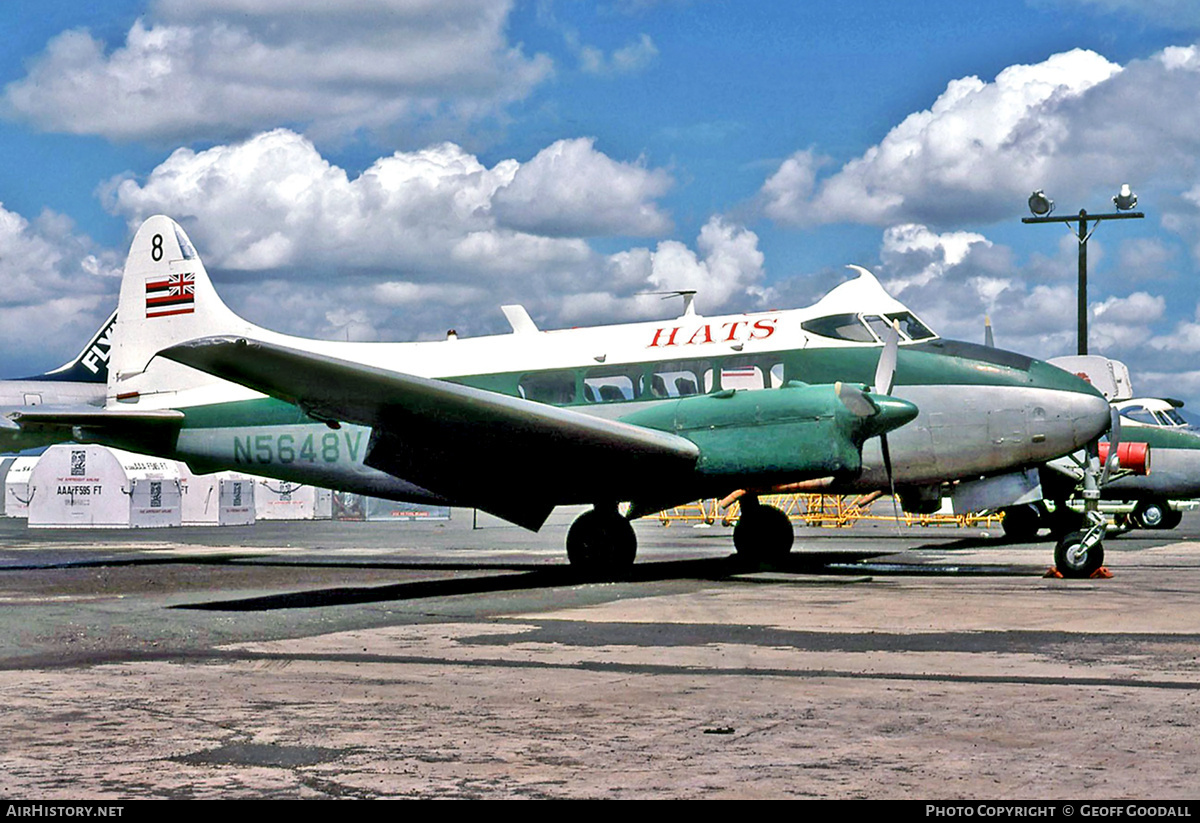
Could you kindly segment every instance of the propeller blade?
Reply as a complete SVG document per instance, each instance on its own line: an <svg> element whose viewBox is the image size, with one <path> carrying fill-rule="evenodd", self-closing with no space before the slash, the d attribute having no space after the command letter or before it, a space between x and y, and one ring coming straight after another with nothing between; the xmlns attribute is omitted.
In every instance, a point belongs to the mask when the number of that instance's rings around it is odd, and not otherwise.
<svg viewBox="0 0 1200 823"><path fill-rule="evenodd" d="M897 359L899 336L899 330L898 321L894 320L887 336L884 347L881 353L875 374L873 389L874 393L886 395L890 394L893 387L894 375Z"/></svg>
<svg viewBox="0 0 1200 823"><path fill-rule="evenodd" d="M985 315L985 324L984 345L991 348L995 347L992 324L990 322L990 317Z"/></svg>
<svg viewBox="0 0 1200 823"><path fill-rule="evenodd" d="M836 382L835 387L836 395L846 408L857 416L863 418L871 417L879 412L879 408L872 401L862 389L855 385Z"/></svg>
<svg viewBox="0 0 1200 823"><path fill-rule="evenodd" d="M1111 467L1119 465L1119 459L1118 452L1120 444L1121 427L1119 410L1115 407L1110 407L1110 414L1109 451L1104 465L1099 483L1102 489L1108 481Z"/></svg>
<svg viewBox="0 0 1200 823"><path fill-rule="evenodd" d="M900 531L900 521L893 470L888 441L887 433L880 434L880 445L893 506L893 512L897 530Z"/></svg>

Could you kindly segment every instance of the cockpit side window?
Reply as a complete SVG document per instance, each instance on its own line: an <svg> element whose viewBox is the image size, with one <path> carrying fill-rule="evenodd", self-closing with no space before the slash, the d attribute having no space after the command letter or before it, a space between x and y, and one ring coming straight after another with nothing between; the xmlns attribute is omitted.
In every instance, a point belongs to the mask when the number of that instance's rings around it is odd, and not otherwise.
<svg viewBox="0 0 1200 823"><path fill-rule="evenodd" d="M899 312L885 315L890 320L898 320L901 333L909 339L916 341L932 338L937 336L918 319L909 312Z"/></svg>
<svg viewBox="0 0 1200 823"><path fill-rule="evenodd" d="M864 316L864 320L874 333L880 340L886 340L891 329L891 322L883 319L882 317L875 315Z"/></svg>
<svg viewBox="0 0 1200 823"><path fill-rule="evenodd" d="M825 337L854 342L873 343L878 342L857 314L841 314L817 318L803 322L802 329L808 332Z"/></svg>

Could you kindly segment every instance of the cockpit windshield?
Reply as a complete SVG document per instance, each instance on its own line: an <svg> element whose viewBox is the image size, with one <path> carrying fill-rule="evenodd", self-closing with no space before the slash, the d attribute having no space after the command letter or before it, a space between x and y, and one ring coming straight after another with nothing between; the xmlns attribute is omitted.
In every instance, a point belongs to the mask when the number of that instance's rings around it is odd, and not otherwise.
<svg viewBox="0 0 1200 823"><path fill-rule="evenodd" d="M856 342L873 343L877 342L875 337L864 323L858 314L839 314L809 320L802 323L802 329L817 335L834 339Z"/></svg>
<svg viewBox="0 0 1200 823"><path fill-rule="evenodd" d="M1196 426L1191 422L1190 418L1175 408L1151 408L1139 403L1135 403L1122 406L1119 413L1126 422L1140 425L1179 429L1196 430Z"/></svg>
<svg viewBox="0 0 1200 823"><path fill-rule="evenodd" d="M897 312L884 315L872 314L841 314L812 319L802 323L802 328L807 332L829 338L854 342L877 343L885 340L893 321L897 322L902 340L919 341L937 336L910 312Z"/></svg>
<svg viewBox="0 0 1200 823"><path fill-rule="evenodd" d="M1175 408L1160 411L1159 414L1166 420L1165 425L1180 427L1186 427L1190 425L1188 420L1185 419Z"/></svg>

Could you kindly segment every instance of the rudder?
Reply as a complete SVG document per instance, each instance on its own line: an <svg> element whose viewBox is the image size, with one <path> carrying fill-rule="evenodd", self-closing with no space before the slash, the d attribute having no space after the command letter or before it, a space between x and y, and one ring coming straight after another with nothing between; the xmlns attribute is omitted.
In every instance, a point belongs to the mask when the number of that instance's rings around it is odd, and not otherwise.
<svg viewBox="0 0 1200 823"><path fill-rule="evenodd" d="M147 392L145 384L153 387L155 395L165 390L174 391L211 383L213 378L191 370L181 372L176 364L155 365L155 381L148 383L143 377L158 351L177 343L217 334L252 334L256 327L234 314L219 298L200 258L183 229L173 219L158 214L147 219L134 236L124 270L118 306L109 380L110 394L118 397Z"/></svg>

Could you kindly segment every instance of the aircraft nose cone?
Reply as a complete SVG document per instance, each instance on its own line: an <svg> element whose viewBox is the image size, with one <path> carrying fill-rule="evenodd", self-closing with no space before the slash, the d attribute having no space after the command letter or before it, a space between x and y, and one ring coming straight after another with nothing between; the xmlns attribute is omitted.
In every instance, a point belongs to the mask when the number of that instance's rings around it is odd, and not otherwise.
<svg viewBox="0 0 1200 823"><path fill-rule="evenodd" d="M1081 395L1077 427L1083 439L1080 444L1088 442L1097 438L1109 430L1111 423L1111 407L1108 401L1102 396Z"/></svg>
<svg viewBox="0 0 1200 823"><path fill-rule="evenodd" d="M1111 419L1109 402L1089 382L1042 361L1035 361L1030 371L1036 395L1030 432L1039 457L1050 459L1075 450L1094 440L1108 430Z"/></svg>

